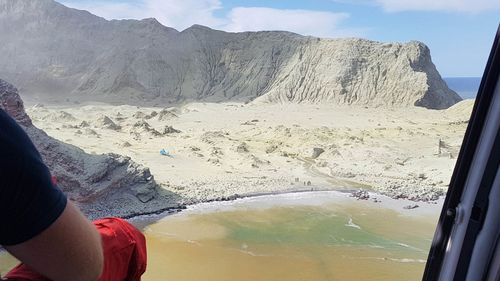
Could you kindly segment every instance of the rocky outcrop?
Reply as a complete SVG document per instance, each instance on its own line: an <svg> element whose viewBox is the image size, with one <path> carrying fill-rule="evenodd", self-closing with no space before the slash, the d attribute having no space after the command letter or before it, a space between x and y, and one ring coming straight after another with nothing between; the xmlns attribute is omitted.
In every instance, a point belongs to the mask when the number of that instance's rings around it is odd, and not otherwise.
<svg viewBox="0 0 500 281"><path fill-rule="evenodd" d="M164 104L196 100L209 101L304 102L372 106L420 106L437 109L447 108L462 99L446 86L432 62L429 49L421 42L397 43L382 43L359 39L324 39L302 36L287 32L261 32L227 33L196 25L181 32L163 26L154 19L107 21L87 12L68 8L52 0L0 0L0 66L0 77L4 77L20 86L24 93L60 101L65 99L104 101L116 103L143 104Z"/></svg>
<svg viewBox="0 0 500 281"><path fill-rule="evenodd" d="M22 126L40 152L51 172L57 179L58 185L72 200L76 202L89 217L118 216L126 217L136 214L153 212L177 205L177 196L169 194L158 186L148 168L142 166L134 162L130 158L114 154L91 155L76 147L59 141L50 137L44 132L34 126L25 111L23 103L16 88L10 84L0 79L0 106Z"/></svg>
<svg viewBox="0 0 500 281"><path fill-rule="evenodd" d="M0 79L0 107L19 123L19 124L23 126L28 127L32 126L32 121L26 113L24 109L24 104L17 92L17 89L12 85L3 80Z"/></svg>
<svg viewBox="0 0 500 281"><path fill-rule="evenodd" d="M288 62L287 71L279 74L269 91L257 100L271 102L332 102L336 104L353 104L373 106L419 106L435 109L441 109L448 108L462 99L448 88L431 61L430 50L421 42L413 41L406 44L394 43L382 43L359 39L339 39L337 40L319 40L309 43L302 55L296 55Z"/></svg>
<svg viewBox="0 0 500 281"><path fill-rule="evenodd" d="M106 115L102 115L98 117L96 121L96 125L97 127L111 130L119 130L122 128L118 125Z"/></svg>

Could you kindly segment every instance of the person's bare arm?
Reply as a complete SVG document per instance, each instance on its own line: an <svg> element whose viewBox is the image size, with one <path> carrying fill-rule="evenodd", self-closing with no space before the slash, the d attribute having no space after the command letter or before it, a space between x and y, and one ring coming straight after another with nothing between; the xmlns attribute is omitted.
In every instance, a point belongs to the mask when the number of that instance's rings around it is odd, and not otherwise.
<svg viewBox="0 0 500 281"><path fill-rule="evenodd" d="M54 281L65 281L69 280L76 281L94 281L98 279L103 269L103 255L101 243L101 237L91 222L84 217L75 205L68 201L67 205L60 217L50 226L44 231L30 240L17 245L4 247L14 256L37 272Z"/></svg>

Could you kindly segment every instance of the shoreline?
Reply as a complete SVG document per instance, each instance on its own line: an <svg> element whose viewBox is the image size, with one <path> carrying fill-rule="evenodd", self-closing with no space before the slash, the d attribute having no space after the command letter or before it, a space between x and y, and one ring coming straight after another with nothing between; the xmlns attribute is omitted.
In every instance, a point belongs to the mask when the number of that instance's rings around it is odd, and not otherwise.
<svg viewBox="0 0 500 281"><path fill-rule="evenodd" d="M270 198L274 196L305 195L312 195L325 193L336 194L338 198L344 201L352 201L348 204L363 203L373 208L382 208L392 210L407 215L421 215L434 213L437 217L441 210L444 199L442 195L438 200L432 201L414 201L407 199L397 199L372 191L368 191L364 189L346 189L342 190L334 189L323 189L321 190L307 189L292 190L271 192L258 192L232 196L217 200L215 199L186 204L182 204L176 207L169 207L151 212L138 213L126 216L119 217L129 221L142 231L148 225L158 221L168 216L178 214L186 211L194 207L210 204L218 204L218 206L223 206L219 203L224 203L231 205L236 203L240 200L249 199ZM366 191L370 198L362 199L354 195L355 192ZM419 203L418 208L405 209L405 206ZM7 252L3 247L0 247L0 255ZM436 209L437 213L432 211L431 209ZM379 201L373 201L374 197ZM303 204L307 204L307 201Z"/></svg>
<svg viewBox="0 0 500 281"><path fill-rule="evenodd" d="M307 205L309 201L306 201L316 195L333 195L329 198L339 199L338 203L356 204L363 204L373 208L380 208L392 210L404 215L417 216L421 216L435 214L437 217L441 211L445 196L441 196L438 200L432 201L415 201L407 199L397 199L372 191L367 191L363 189L344 189L346 190L330 189L315 190L307 189L295 190L253 193L235 196L231 196L222 200L210 200L187 204L180 205L179 207L168 208L154 212L140 213L128 216L122 218L135 223L139 222L140 229L165 217L192 210L198 207L211 205L216 206L230 206L242 202L238 200L266 199L268 198L271 200L281 196L288 196L303 195L300 200L305 200L301 204ZM359 191L368 193L369 198L361 198L356 195ZM273 205L280 205L277 201ZM417 207L406 208L410 206L415 206Z"/></svg>
<svg viewBox="0 0 500 281"><path fill-rule="evenodd" d="M235 194L231 196L221 197L193 202L187 203L182 203L178 206L174 207L169 207L154 211L134 214L125 216L121 216L120 218L125 219L133 219L138 217L151 215L172 214L176 213L181 212L191 206L208 203L221 202L231 202L239 199L252 198L266 196L288 194L304 193L311 192L334 191L345 193L353 192L352 190L324 189L314 189L310 188L308 189L294 189L278 191L260 192L254 192L242 194Z"/></svg>

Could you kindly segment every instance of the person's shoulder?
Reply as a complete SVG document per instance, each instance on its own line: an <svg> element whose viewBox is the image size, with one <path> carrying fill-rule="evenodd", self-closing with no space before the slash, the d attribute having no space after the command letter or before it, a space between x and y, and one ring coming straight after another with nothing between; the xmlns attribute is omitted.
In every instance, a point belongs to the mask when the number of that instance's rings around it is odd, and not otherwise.
<svg viewBox="0 0 500 281"><path fill-rule="evenodd" d="M40 162L41 160L40 155L23 128L17 124L15 120L10 117L6 112L0 109L0 175L2 178L1 182L3 187L8 184L11 185L16 176L19 176L26 168L27 163L34 162Z"/></svg>
<svg viewBox="0 0 500 281"><path fill-rule="evenodd" d="M60 215L66 206L67 201L65 196L52 182L50 171L43 161L42 157L23 128L7 115L4 111L0 110L0 222L9 226L8 231L0 231L0 245L14 245L28 240L40 233L54 222Z"/></svg>
<svg viewBox="0 0 500 281"><path fill-rule="evenodd" d="M0 109L0 155L4 157L13 156L19 157L20 155L24 155L27 153L37 153L36 149L28 136L21 126L18 125L14 119L9 116L6 112Z"/></svg>

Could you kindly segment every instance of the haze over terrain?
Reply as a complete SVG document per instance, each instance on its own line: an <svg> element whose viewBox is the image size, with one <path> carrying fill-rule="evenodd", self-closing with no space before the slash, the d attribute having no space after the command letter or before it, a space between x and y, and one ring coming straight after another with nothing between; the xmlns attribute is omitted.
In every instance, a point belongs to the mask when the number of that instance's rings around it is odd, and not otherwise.
<svg viewBox="0 0 500 281"><path fill-rule="evenodd" d="M160 104L193 101L210 101L303 102L384 106L414 105L438 109L446 108L461 100L457 94L448 89L431 60L429 49L422 42L396 43L382 43L359 39L325 39L302 36L287 32L259 32L227 33L196 25L181 32L162 25L154 19L108 21L84 11L68 8L52 0L0 0L0 39L4 42L0 47L0 77L16 85L27 98L57 101L104 101L116 104Z"/></svg>
<svg viewBox="0 0 500 281"><path fill-rule="evenodd" d="M433 201L445 192L473 103L467 101L456 104L462 99L446 85L431 60L430 50L421 42L383 43L359 39L326 39L303 36L288 32L256 32L228 33L197 25L180 32L162 25L154 19L136 20L106 20L84 11L71 9L51 0L0 0L0 72L5 93L15 97L12 111L28 120L25 126L63 189L86 206L90 215L130 215L153 212L190 203L234 198L257 193L335 189L368 189L396 198ZM29 105L26 115L16 88ZM31 121L50 136L32 126ZM357 197L368 198L362 191Z"/></svg>

